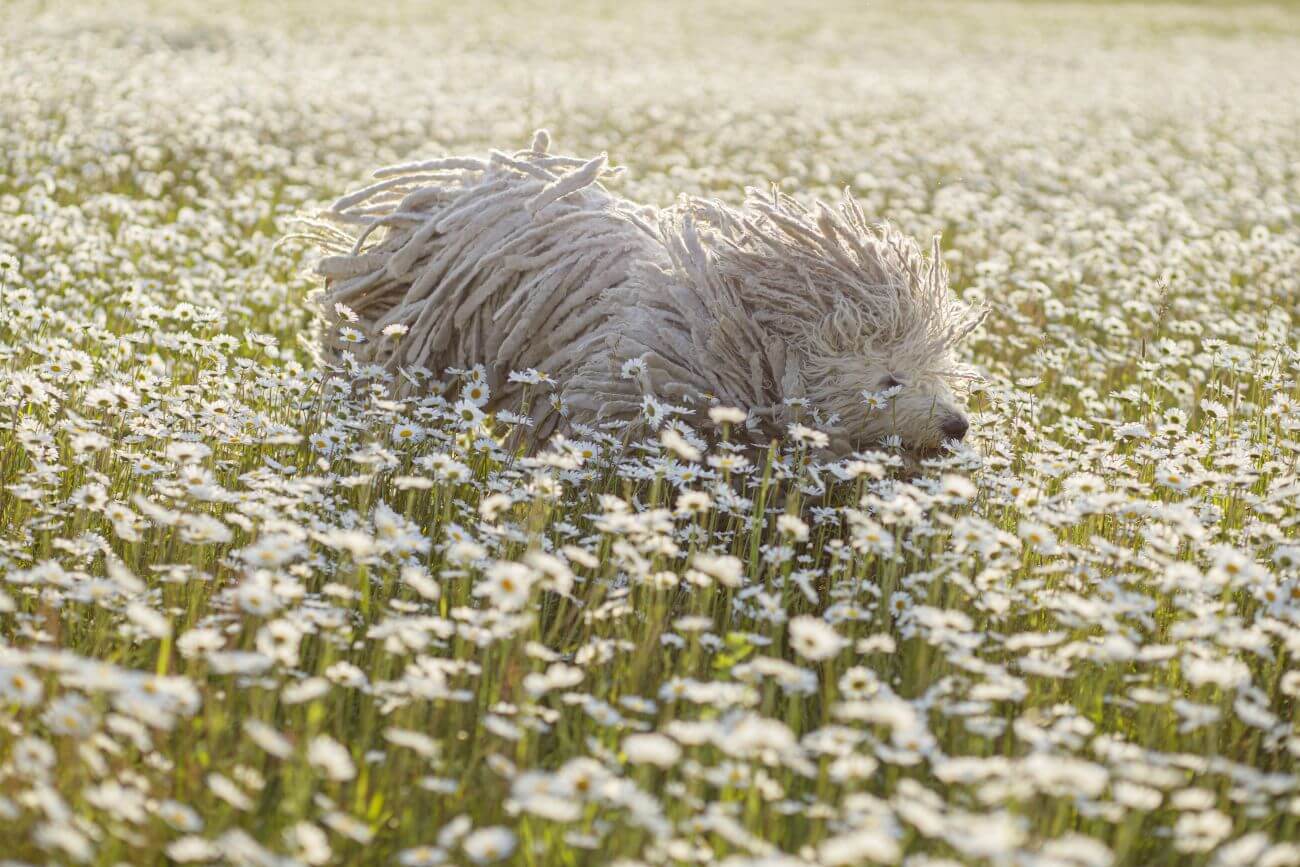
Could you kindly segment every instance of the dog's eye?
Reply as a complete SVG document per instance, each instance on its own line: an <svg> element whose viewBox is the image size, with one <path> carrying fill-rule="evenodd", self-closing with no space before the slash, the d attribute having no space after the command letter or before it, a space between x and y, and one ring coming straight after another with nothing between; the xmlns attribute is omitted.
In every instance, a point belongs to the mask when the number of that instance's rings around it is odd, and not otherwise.
<svg viewBox="0 0 1300 867"><path fill-rule="evenodd" d="M880 382L880 390L886 390L897 387L902 387L903 383L891 375L886 375Z"/></svg>

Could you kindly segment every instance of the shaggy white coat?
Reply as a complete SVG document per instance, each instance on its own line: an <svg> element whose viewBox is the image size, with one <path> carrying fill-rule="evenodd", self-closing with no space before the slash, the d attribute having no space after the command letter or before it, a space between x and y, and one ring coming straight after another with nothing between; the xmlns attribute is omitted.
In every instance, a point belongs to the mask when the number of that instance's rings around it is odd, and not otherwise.
<svg viewBox="0 0 1300 867"><path fill-rule="evenodd" d="M534 367L559 380L563 403L533 402L537 441L578 424L636 429L642 422L657 425L661 402L675 405L695 424L712 404L743 408L755 438L785 434L792 421L820 422L838 452L874 446L891 435L913 452L931 451L965 421L950 382L967 375L954 359L953 347L983 318L950 293L936 237L930 257L889 225L871 225L848 193L836 209L819 202L810 211L783 194L750 191L742 208L684 195L673 207L656 211L615 196L601 182L615 173L602 155L588 161L552 154L543 130L528 149L509 155L494 151L488 159L449 157L376 171L377 183L341 198L311 226L310 235L326 253L316 266L326 285L313 299L328 322L321 339L327 359L377 363L395 374L402 394L420 388L421 373L484 365L491 390L489 409L518 407L524 386L507 380L509 372Z"/></svg>

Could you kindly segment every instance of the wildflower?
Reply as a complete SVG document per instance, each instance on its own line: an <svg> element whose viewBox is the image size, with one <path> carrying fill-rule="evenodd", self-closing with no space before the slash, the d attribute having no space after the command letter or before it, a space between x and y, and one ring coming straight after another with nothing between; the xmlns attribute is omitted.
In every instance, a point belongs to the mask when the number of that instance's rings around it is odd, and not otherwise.
<svg viewBox="0 0 1300 867"><path fill-rule="evenodd" d="M722 406L714 406L709 409L708 414L711 421L716 425L720 426L732 424L743 424L746 420L747 415L745 411L739 408Z"/></svg>
<svg viewBox="0 0 1300 867"><path fill-rule="evenodd" d="M325 735L318 735L309 743L307 755L308 761L332 780L339 781L349 780L356 776L356 768L348 751L340 743Z"/></svg>
<svg viewBox="0 0 1300 867"><path fill-rule="evenodd" d="M681 757L681 748L669 738L659 734L652 733L631 735L623 740L622 748L629 761L636 764L651 764L663 768L672 767Z"/></svg>
<svg viewBox="0 0 1300 867"><path fill-rule="evenodd" d="M802 656L814 661L824 661L837 655L848 642L829 625L818 618L802 615L791 620L788 627L789 640L793 649Z"/></svg>
<svg viewBox="0 0 1300 867"><path fill-rule="evenodd" d="M1210 659L1199 657L1191 657L1183 661L1183 674L1190 683L1197 686L1212 684L1225 689L1231 689L1250 681L1250 670L1243 662L1230 658Z"/></svg>
<svg viewBox="0 0 1300 867"><path fill-rule="evenodd" d="M199 814L190 806L174 800L164 800L155 807L155 814L173 828L179 831L190 833L200 831L204 824ZM200 857L193 860L208 860ZM216 858L215 854L208 858Z"/></svg>
<svg viewBox="0 0 1300 867"><path fill-rule="evenodd" d="M0 703L11 703L23 707L33 706L41 700L44 691L42 683L27 668L0 664Z"/></svg>
<svg viewBox="0 0 1300 867"><path fill-rule="evenodd" d="M287 848L295 859L309 865L322 865L328 863L333 855L325 833L318 827L310 822L300 821L285 829L283 836Z"/></svg>
<svg viewBox="0 0 1300 867"><path fill-rule="evenodd" d="M784 514L777 518L778 531L784 536L795 542L806 542L809 537L809 529L807 524L796 515Z"/></svg>
<svg viewBox="0 0 1300 867"><path fill-rule="evenodd" d="M447 862L447 854L441 847L418 846L403 850L398 854L398 862L404 867L435 867Z"/></svg>
<svg viewBox="0 0 1300 867"><path fill-rule="evenodd" d="M727 587L739 587L743 582L743 572L744 564L740 559L732 555L712 555L701 552L697 552L692 559L694 570L710 578Z"/></svg>
<svg viewBox="0 0 1300 867"><path fill-rule="evenodd" d="M642 414L647 424L651 430L658 430L666 417L667 412L663 404L650 395L645 395L642 401Z"/></svg>
<svg viewBox="0 0 1300 867"><path fill-rule="evenodd" d="M384 730L384 737L392 744L410 749L425 758L434 758L440 749L438 743L428 736L414 731L391 727Z"/></svg>
<svg viewBox="0 0 1300 867"><path fill-rule="evenodd" d="M486 522L495 522L501 514L512 506L513 501L509 494L502 493L495 493L483 498L479 506L479 513Z"/></svg>
<svg viewBox="0 0 1300 867"><path fill-rule="evenodd" d="M91 860L94 851L91 842L84 833L71 825L63 822L45 822L36 826L33 833L33 841L41 848L47 850L60 850L76 862L86 862Z"/></svg>
<svg viewBox="0 0 1300 867"><path fill-rule="evenodd" d="M345 813L335 811L326 814L323 818L323 823L336 833L364 846L370 844L376 835L366 823Z"/></svg>
<svg viewBox="0 0 1300 867"><path fill-rule="evenodd" d="M149 637L158 639L170 637L172 633L172 625L168 619L151 608L140 603L133 603L127 607L127 618L144 633Z"/></svg>
<svg viewBox="0 0 1300 867"><path fill-rule="evenodd" d="M261 617L268 617L280 608L282 604L271 584L269 576L265 573L257 573L251 578L246 580L240 584L236 592L236 597L239 605L247 613Z"/></svg>
<svg viewBox="0 0 1300 867"><path fill-rule="evenodd" d="M859 864L867 861L887 864L896 862L901 854L898 843L883 830L875 829L864 829L834 836L821 843L817 851L819 863L833 866Z"/></svg>
<svg viewBox="0 0 1300 867"><path fill-rule="evenodd" d="M467 401L475 407L482 408L488 401L491 394L486 382L476 379L467 382L462 391L463 400Z"/></svg>
<svg viewBox="0 0 1300 867"><path fill-rule="evenodd" d="M1150 811L1157 809L1163 798L1160 790L1129 781L1116 781L1112 786L1113 796L1116 802L1136 809Z"/></svg>
<svg viewBox="0 0 1300 867"><path fill-rule="evenodd" d="M396 443L402 444L404 443L413 444L421 442L424 438L424 430L418 426L408 423L400 423L393 428L391 435L392 440Z"/></svg>
<svg viewBox="0 0 1300 867"><path fill-rule="evenodd" d="M507 610L516 610L522 607L528 600L536 575L533 570L523 564L498 561L488 568L485 575L485 580L475 585L473 592L475 596L486 597L490 605Z"/></svg>
<svg viewBox="0 0 1300 867"><path fill-rule="evenodd" d="M671 428L665 428L660 435L661 441L665 448L684 460L696 462L702 459L701 451L690 443L679 433Z"/></svg>
<svg viewBox="0 0 1300 867"><path fill-rule="evenodd" d="M513 383L532 385L539 384L544 381L544 375L536 370L531 368L519 371L511 371L508 377L508 382Z"/></svg>
<svg viewBox="0 0 1300 867"><path fill-rule="evenodd" d="M872 670L862 666L856 666L847 670L841 675L838 685L841 692L849 699L865 698L875 693L879 688L879 682L875 674Z"/></svg>
<svg viewBox="0 0 1300 867"><path fill-rule="evenodd" d="M1104 480L1100 477L1091 473L1078 473L1065 480L1064 487L1067 492L1074 495L1083 496L1095 495L1104 492L1106 488Z"/></svg>
<svg viewBox="0 0 1300 867"><path fill-rule="evenodd" d="M622 364L620 374L623 379L637 379L646 373L648 368L644 355L635 358L629 359Z"/></svg>
<svg viewBox="0 0 1300 867"><path fill-rule="evenodd" d="M942 478L942 492L948 497L958 502L965 502L974 498L977 493L977 488L968 478L954 474L945 474Z"/></svg>
<svg viewBox="0 0 1300 867"><path fill-rule="evenodd" d="M712 499L707 493L700 491L683 491L678 497L676 503L676 513L680 515L700 515L706 513L712 506Z"/></svg>
<svg viewBox="0 0 1300 867"><path fill-rule="evenodd" d="M825 448L829 443L829 435L801 424L795 423L790 426L789 431L790 435L798 442L805 445L810 445L815 448Z"/></svg>
<svg viewBox="0 0 1300 867"><path fill-rule="evenodd" d="M97 716L88 700L83 696L75 694L65 694L50 702L42 717L51 731L56 734L83 739L89 737L94 731Z"/></svg>
<svg viewBox="0 0 1300 867"><path fill-rule="evenodd" d="M311 677L289 685L281 691L281 700L287 704L293 705L313 701L327 694L330 688L329 682L325 678Z"/></svg>
<svg viewBox="0 0 1300 867"><path fill-rule="evenodd" d="M1115 430L1115 435L1120 438L1135 439L1145 439L1151 436L1150 432L1145 425L1140 422L1132 422L1118 426Z"/></svg>
<svg viewBox="0 0 1300 867"><path fill-rule="evenodd" d="M877 392L863 389L860 394L864 405L868 412L874 412L885 408L889 406L889 399L894 395L887 395L883 392Z"/></svg>
<svg viewBox="0 0 1300 867"><path fill-rule="evenodd" d="M176 839L168 844L165 851L168 858L179 863L209 862L218 859L221 854L221 849L214 843L202 837L191 835L187 835Z"/></svg>
<svg viewBox="0 0 1300 867"><path fill-rule="evenodd" d="M563 594L567 594L572 590L575 579L574 574L567 563L560 558L538 549L531 549L524 555L524 561L526 565L541 575L545 577L545 586L554 591Z"/></svg>
<svg viewBox="0 0 1300 867"><path fill-rule="evenodd" d="M1174 829L1174 846L1179 852L1190 853L1204 852L1213 848L1224 839L1232 830L1231 820L1221 812L1211 809L1198 812L1184 812L1176 821Z"/></svg>
<svg viewBox="0 0 1300 867"><path fill-rule="evenodd" d="M1060 549L1054 532L1046 525L1035 521L1021 520L1018 531L1020 537L1030 549L1043 556L1051 556Z"/></svg>
<svg viewBox="0 0 1300 867"><path fill-rule="evenodd" d="M461 845L465 853L474 863L485 864L504 859L512 854L516 845L516 836L509 830L500 826L477 829L466 836Z"/></svg>
<svg viewBox="0 0 1300 867"><path fill-rule="evenodd" d="M45 741L29 735L15 740L11 755L14 767L19 775L35 779L42 779L54 767L56 759L55 750Z"/></svg>
<svg viewBox="0 0 1300 867"><path fill-rule="evenodd" d="M486 416L476 403L466 397L457 402L453 408L453 412L460 421L463 427L470 428L481 425Z"/></svg>
<svg viewBox="0 0 1300 867"><path fill-rule="evenodd" d="M253 808L253 801L233 782L226 777L218 773L209 773L206 780L211 793L236 809L242 811L247 811Z"/></svg>
<svg viewBox="0 0 1300 867"><path fill-rule="evenodd" d="M259 720L245 720L243 725L244 731L257 746L269 754L281 759L288 758L293 750L293 745L289 740L269 725Z"/></svg>

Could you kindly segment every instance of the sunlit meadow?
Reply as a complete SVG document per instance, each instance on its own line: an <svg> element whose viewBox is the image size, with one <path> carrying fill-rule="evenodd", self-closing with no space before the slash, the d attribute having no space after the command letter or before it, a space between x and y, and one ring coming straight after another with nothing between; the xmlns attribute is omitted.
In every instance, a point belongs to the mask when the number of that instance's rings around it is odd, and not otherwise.
<svg viewBox="0 0 1300 867"><path fill-rule="evenodd" d="M425 8L387 3L3 3L0 15L0 864L765 865L1300 865L1300 387L1300 13L1266 6L1008 3L610 3L581 0ZM296 220L395 161L520 146L544 126L561 152L610 152L626 197L666 205L681 191L739 201L745 186L773 182L806 201L851 188L870 212L923 239L941 233L955 292L993 313L962 351L983 377L969 386L972 436L909 477L889 444L835 464L816 461L819 412L764 454L730 449L744 420L722 411L708 430L690 430L659 404L653 437L623 450L614 431L586 431L526 457L527 415L484 416L485 387L475 371L431 371L422 397L394 401L381 370L316 362L310 249L292 238ZM520 371L537 402L554 396L545 371Z"/></svg>

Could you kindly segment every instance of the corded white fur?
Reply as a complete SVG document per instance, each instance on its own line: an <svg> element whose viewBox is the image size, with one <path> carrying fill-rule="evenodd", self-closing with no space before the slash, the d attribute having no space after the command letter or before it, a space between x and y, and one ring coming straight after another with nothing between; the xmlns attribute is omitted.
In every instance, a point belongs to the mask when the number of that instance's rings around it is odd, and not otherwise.
<svg viewBox="0 0 1300 867"><path fill-rule="evenodd" d="M317 266L327 285L313 298L328 321L322 340L326 356L336 362L344 351L396 373L399 390L409 392L417 381L400 372L485 365L495 408L517 408L523 386L507 381L509 371L537 367L560 380L567 418L542 401L534 403L538 439L574 423L636 422L647 394L685 408L699 421L711 403L745 408L759 434L781 434L796 417L812 418L797 397L819 412L840 451L868 446L893 433L914 451L936 448L944 439L943 424L962 414L948 382L962 375L952 349L982 318L950 294L936 239L928 260L913 241L887 225L871 226L848 193L836 210L818 202L810 211L783 194L751 191L740 210L712 200L682 197L675 206L655 212L608 193L601 182L615 173L603 156L587 160L551 155L544 130L527 150L483 159L447 158L396 166L376 172L377 183L339 199L308 232L327 254ZM862 395L885 388L889 376L903 383L873 410ZM346 342L335 323L359 330L364 342ZM339 304L355 314L355 321L339 323ZM408 329L396 339L382 333L393 324Z"/></svg>

